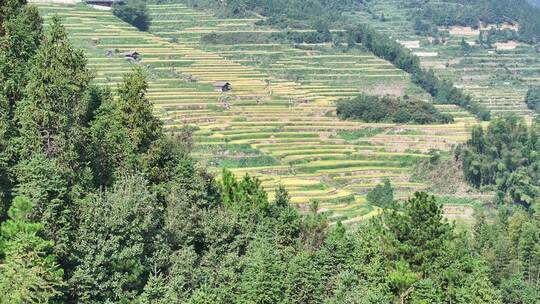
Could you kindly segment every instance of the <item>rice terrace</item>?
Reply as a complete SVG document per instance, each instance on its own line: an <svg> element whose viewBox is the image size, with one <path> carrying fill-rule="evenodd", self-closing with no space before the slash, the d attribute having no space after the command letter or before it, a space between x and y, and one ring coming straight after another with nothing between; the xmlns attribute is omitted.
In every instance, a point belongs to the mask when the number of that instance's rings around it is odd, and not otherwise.
<svg viewBox="0 0 540 304"><path fill-rule="evenodd" d="M315 200L334 217L346 221L358 220L377 209L365 203L365 193L385 178L390 178L399 194L405 196L416 190L425 188L426 184L410 181L411 170L416 160L429 157L427 152L433 149L446 150L467 139L467 131L475 122L474 118L456 106L440 105L441 111L455 115L455 123L445 125L410 125L340 121L335 114L334 102L340 98L353 97L361 92L405 96L429 101L431 97L411 81L408 74L366 50L357 49L348 51L335 50L326 43L292 45L287 43L207 44L200 40L204 35L266 35L270 33L284 33L289 30L257 25L258 17L230 19L216 17L209 12L196 10L181 4L165 4L147 5L152 22L148 32L142 32L118 19L109 11L98 10L81 3L72 5L39 3L39 8L46 19L54 15L61 17L75 44L85 50L91 68L95 69L97 84L113 87L130 68L130 62L116 54L134 50L142 54L140 64L146 68L150 76L149 94L157 114L170 132L185 125L194 126L195 153L217 172L224 166L239 176L248 173L259 178L270 194L279 183L285 186L295 203L306 203ZM233 89L227 93L216 92L211 84L222 79L230 82ZM500 108L504 108L513 91L496 97ZM106 56L107 49L115 51L115 56ZM522 109L521 101L517 97L514 102ZM429 58L424 64L433 64L433 58Z"/></svg>
<svg viewBox="0 0 540 304"><path fill-rule="evenodd" d="M0 201L0 273L19 262L10 228L33 225L29 237L46 248L34 256L51 272L32 285L16 281L15 270L0 280L0 303L538 303L540 299L540 225L537 212L540 201L540 2L532 0L32 0L7 0L0 2L0 107L0 115L5 123L0 126ZM378 272L385 275L369 281Z"/></svg>

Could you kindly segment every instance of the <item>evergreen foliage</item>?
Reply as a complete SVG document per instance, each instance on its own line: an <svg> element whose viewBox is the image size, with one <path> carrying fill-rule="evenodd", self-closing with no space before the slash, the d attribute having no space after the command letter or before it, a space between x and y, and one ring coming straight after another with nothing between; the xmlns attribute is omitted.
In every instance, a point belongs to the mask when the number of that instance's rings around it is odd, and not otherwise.
<svg viewBox="0 0 540 304"><path fill-rule="evenodd" d="M0 302L5 303L50 303L60 298L63 285L63 269L59 267L53 252L53 243L40 237L40 233L43 229L43 224L30 221L28 217L33 206L31 201L24 197L16 197L8 211L9 219L0 225L0 252L4 255L0 263Z"/></svg>
<svg viewBox="0 0 540 304"><path fill-rule="evenodd" d="M26 1L14 0L0 2L0 131L0 219L4 218L11 198L12 176L10 168L15 160L11 141L17 132L13 118L17 102L21 101L24 89L28 81L29 76L28 69L31 60L37 51L42 38L42 21L35 7L25 5Z"/></svg>

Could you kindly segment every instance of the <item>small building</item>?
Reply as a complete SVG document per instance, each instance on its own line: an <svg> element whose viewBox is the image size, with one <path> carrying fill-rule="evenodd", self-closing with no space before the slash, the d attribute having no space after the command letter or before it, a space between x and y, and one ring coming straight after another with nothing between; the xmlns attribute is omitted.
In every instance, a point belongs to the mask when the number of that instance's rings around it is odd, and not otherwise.
<svg viewBox="0 0 540 304"><path fill-rule="evenodd" d="M226 92L232 90L231 85L229 82L223 81L217 81L213 83L214 90L218 92Z"/></svg>
<svg viewBox="0 0 540 304"><path fill-rule="evenodd" d="M125 0L86 0L85 2L90 5L94 5L107 7L111 7L115 4L125 4Z"/></svg>
<svg viewBox="0 0 540 304"><path fill-rule="evenodd" d="M139 53L136 51L126 51L128 52L123 52L121 55L125 58L131 60L139 61L141 59L140 57L140 53Z"/></svg>

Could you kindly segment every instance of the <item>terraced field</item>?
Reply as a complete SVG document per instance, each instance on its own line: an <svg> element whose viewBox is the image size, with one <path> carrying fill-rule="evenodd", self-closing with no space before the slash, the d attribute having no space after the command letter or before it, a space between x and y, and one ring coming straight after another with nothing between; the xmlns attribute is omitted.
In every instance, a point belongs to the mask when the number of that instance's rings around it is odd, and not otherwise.
<svg viewBox="0 0 540 304"><path fill-rule="evenodd" d="M444 43L433 43L432 39L416 35L413 30L413 20L411 12L394 0L372 0L370 5L371 15L365 12L360 12L350 18L354 21L368 21L373 27L392 36L406 46L410 48L420 57L423 66L433 68L437 75L450 79L459 87L461 87L474 98L483 103L495 114L516 113L530 116L532 114L527 108L523 99L529 85L540 85L540 58L532 46L513 42L496 44L494 49L486 49L473 46L477 44L479 30L455 27L448 29L450 36ZM472 51L465 53L462 49L460 44L463 39L474 47ZM384 15L384 21L373 17Z"/></svg>
<svg viewBox="0 0 540 304"><path fill-rule="evenodd" d="M367 91L371 93L403 95L429 100L429 96L410 83L408 75L369 53L361 50L337 51L326 45L293 45L276 43L241 45L207 45L200 42L201 36L210 33L280 32L275 29L255 26L256 19L219 19L206 12L196 11L180 5L150 6L153 22L149 33L139 32L107 11L96 10L84 5L62 5L44 4L39 6L46 20L56 13L61 17L76 45L83 48L96 75L96 84L113 87L133 64L140 64L148 71L150 82L149 96L154 101L156 114L160 116L171 133L184 124L197 126L195 155L210 160L205 164L216 173L224 166L239 175L247 173L258 176L270 193L279 183L287 187L295 203L304 204L317 199L322 209L334 219L355 222L374 212L376 208L365 203L365 193L385 177L392 179L399 196L404 196L416 189L422 189L426 185L409 182L409 173L416 160L427 157L426 152L431 149L447 150L466 139L468 127L477 122L468 114L453 106L440 106L442 110L456 116L456 124L423 126L384 124L369 124L339 120L335 116L333 104L335 100ZM212 82L224 79L232 84L232 91L225 93L213 91ZM141 63L130 63L120 53L134 49L142 55Z"/></svg>

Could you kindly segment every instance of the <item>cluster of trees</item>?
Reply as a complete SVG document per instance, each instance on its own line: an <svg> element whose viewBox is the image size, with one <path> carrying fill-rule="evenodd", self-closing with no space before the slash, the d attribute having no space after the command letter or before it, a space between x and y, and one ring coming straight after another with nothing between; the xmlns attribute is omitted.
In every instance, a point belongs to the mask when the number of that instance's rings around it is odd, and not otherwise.
<svg viewBox="0 0 540 304"><path fill-rule="evenodd" d="M540 39L540 10L526 0L476 0L472 1L460 0L449 0L444 2L432 1L414 1L409 4L417 8L414 12L414 16L421 16L426 23L442 26L452 26L456 25L463 26L478 27L480 22L488 24L515 23L519 24L520 28L518 34L518 39L530 43L537 43Z"/></svg>
<svg viewBox="0 0 540 304"><path fill-rule="evenodd" d="M311 0L305 1L271 0L264 1L254 0L231 0L225 1L203 0L182 0L182 2L195 7L212 9L219 15L235 17L249 15L256 13L264 17L262 23L274 26L289 28L314 27L324 24L325 26L340 21L342 12L358 10L363 8L366 0ZM162 0L158 2L173 2L179 0Z"/></svg>
<svg viewBox="0 0 540 304"><path fill-rule="evenodd" d="M519 40L519 34L515 30L506 28L506 29L492 28L488 30L481 30L479 36L479 43L487 48L491 48L493 43L498 42L505 42L513 40Z"/></svg>
<svg viewBox="0 0 540 304"><path fill-rule="evenodd" d="M487 263L491 281L501 292L503 303L538 303L540 299L540 291L538 287L540 283L540 220L538 216L538 211L534 212L528 211L519 206L501 206L495 216L490 216L480 210L475 217L475 224L472 230L474 237L474 248Z"/></svg>
<svg viewBox="0 0 540 304"><path fill-rule="evenodd" d="M338 116L342 119L353 119L368 122L383 122L406 123L428 124L433 123L449 123L454 120L450 115L441 113L430 103L418 100L403 99L389 96L375 96L363 94L351 99L339 100L336 104L336 111Z"/></svg>
<svg viewBox="0 0 540 304"><path fill-rule="evenodd" d="M368 25L362 24L361 25L347 28L349 45L354 45L360 43L379 57L383 58L391 62L397 67L411 74L412 76L412 81L428 92L434 99L434 103L447 104L455 104L467 110L472 113L481 120L490 120L490 112L482 105L478 102L474 100L460 89L456 88L451 81L438 78L431 69L428 70L421 68L419 58L407 49L394 40L373 30Z"/></svg>
<svg viewBox="0 0 540 304"><path fill-rule="evenodd" d="M540 170L540 156L538 152L540 148L540 127L536 122L529 128L522 118L515 116L511 116L493 120L486 130L480 126L473 127L471 139L467 143L456 150L456 156L462 160L465 177L473 186L493 188L498 192L498 201L518 204L528 209L535 205L540 197Z"/></svg>
<svg viewBox="0 0 540 304"><path fill-rule="evenodd" d="M540 291L538 287L540 283L540 218L538 214L538 201L528 209L518 204L511 204L501 205L496 209L476 207L474 218L474 225L467 229L468 238L454 239L454 245L447 247L450 255L460 251L456 246L465 246L463 250L472 253L475 257L469 262L482 264L482 276L486 274L497 291L489 296L494 303L538 303L540 299ZM407 212L402 208L406 207L414 208L415 204L411 204L411 200L403 206L395 202L391 182L387 179L367 193L367 201L371 204L384 208L382 219L390 212ZM453 298L437 298L437 291L429 291L422 294L420 303L454 303ZM475 204L465 199L460 199L459 203L450 200L451 204ZM403 299L405 303L416 303L413 296ZM461 299L467 298L470 303L475 303L480 300L467 296ZM456 274L449 270L450 277L442 273L443 277L449 278ZM436 201L443 202L449 199L442 197ZM421 286L417 285L412 287L413 291ZM470 267L462 264L463 269ZM483 284L491 284L484 280ZM391 211L385 209L394 209Z"/></svg>
<svg viewBox="0 0 540 304"><path fill-rule="evenodd" d="M385 178L382 182L369 191L366 196L366 199L369 204L383 208L387 208L391 207L395 204L394 195L394 190L389 179Z"/></svg>
<svg viewBox="0 0 540 304"><path fill-rule="evenodd" d="M114 2L112 10L113 14L118 17L122 20L134 26L138 29L142 31L147 31L150 26L150 17L147 8L145 0L128 0L124 3Z"/></svg>
<svg viewBox="0 0 540 304"><path fill-rule="evenodd" d="M201 42L209 44L236 45L234 44L251 44L278 43L291 41L295 43L322 43L334 41L334 35L329 31L328 27L324 27L324 26L313 31L292 31L269 33L248 33L250 32L242 33L213 33L207 34L201 37Z"/></svg>
<svg viewBox="0 0 540 304"><path fill-rule="evenodd" d="M536 86L533 86L528 89L524 100L527 105L529 109L537 111L537 112L540 111L540 87Z"/></svg>
<svg viewBox="0 0 540 304"><path fill-rule="evenodd" d="M417 17L414 21L413 28L414 30L417 35L430 36L435 37L439 35L438 27L434 24L433 23Z"/></svg>

